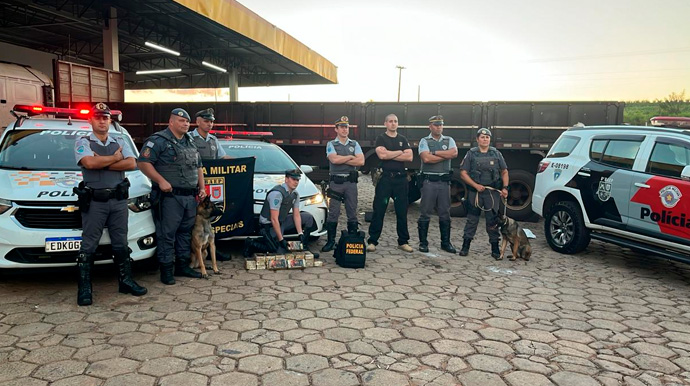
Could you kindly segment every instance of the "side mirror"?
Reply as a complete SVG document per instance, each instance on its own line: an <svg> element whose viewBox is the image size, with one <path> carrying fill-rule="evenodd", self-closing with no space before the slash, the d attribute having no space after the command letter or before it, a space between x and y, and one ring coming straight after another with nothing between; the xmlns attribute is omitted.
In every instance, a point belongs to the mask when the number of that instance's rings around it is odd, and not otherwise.
<svg viewBox="0 0 690 386"><path fill-rule="evenodd" d="M690 181L690 165L686 165L683 169L681 173L681 179L688 181Z"/></svg>
<svg viewBox="0 0 690 386"><path fill-rule="evenodd" d="M304 174L308 174L312 172L314 170L312 166L308 165L300 165L300 168Z"/></svg>

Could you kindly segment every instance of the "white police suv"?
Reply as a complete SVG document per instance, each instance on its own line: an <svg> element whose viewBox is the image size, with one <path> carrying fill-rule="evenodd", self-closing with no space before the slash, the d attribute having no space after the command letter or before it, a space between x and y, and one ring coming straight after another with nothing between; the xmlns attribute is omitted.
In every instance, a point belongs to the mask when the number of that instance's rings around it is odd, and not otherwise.
<svg viewBox="0 0 690 386"><path fill-rule="evenodd" d="M545 237L551 248L557 252L572 254L584 250L592 238L621 245L643 253L658 255L690 263L690 165L690 131L676 128L621 126L572 127L562 134L539 165L533 197L532 210L545 218Z"/></svg>
<svg viewBox="0 0 690 386"><path fill-rule="evenodd" d="M80 247L82 227L81 218L76 196L72 190L82 179L81 169L76 164L74 152L75 139L91 133L91 127L85 118L89 111L84 109L66 109L38 106L14 106L16 121L9 125L0 138L0 268L38 268L76 265L76 253ZM132 260L141 260L153 256L155 249L155 229L147 197L151 190L151 183L139 170L125 173L131 184L129 206L128 241ZM96 264L112 262L112 252L107 229L103 235L94 258ZM139 154L128 133L114 122L109 135L123 137L134 153ZM64 115L68 118L57 118L39 117L34 114Z"/></svg>
<svg viewBox="0 0 690 386"><path fill-rule="evenodd" d="M275 186L285 181L285 171L298 168L297 164L283 149L276 145L258 140L242 139L219 139L220 144L228 155L234 158L251 157L256 157L254 173L254 207L255 219L258 225L258 218L267 193ZM314 183L308 178L301 178L297 190L300 196L300 211L309 213L313 216L318 229L310 234L317 237L326 233L324 226L327 214L327 208L324 197ZM305 175L313 171L310 166L303 165L298 167ZM291 237L296 235L285 235Z"/></svg>

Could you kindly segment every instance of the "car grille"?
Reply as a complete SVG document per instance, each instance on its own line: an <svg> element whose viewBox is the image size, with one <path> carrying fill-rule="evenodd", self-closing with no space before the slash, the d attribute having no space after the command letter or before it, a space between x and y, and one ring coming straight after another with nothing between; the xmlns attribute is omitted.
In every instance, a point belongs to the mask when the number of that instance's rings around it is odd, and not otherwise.
<svg viewBox="0 0 690 386"><path fill-rule="evenodd" d="M5 257L6 260L18 263L29 264L50 264L71 263L75 263L79 251L57 252L46 253L44 248L16 248L7 253ZM94 261L108 260L112 259L112 248L108 245L103 246L99 246L93 256Z"/></svg>
<svg viewBox="0 0 690 386"><path fill-rule="evenodd" d="M73 212L62 211L58 208L54 209L32 208L19 208L13 215L21 225L27 228L48 229L81 229L82 225L81 212L77 210Z"/></svg>

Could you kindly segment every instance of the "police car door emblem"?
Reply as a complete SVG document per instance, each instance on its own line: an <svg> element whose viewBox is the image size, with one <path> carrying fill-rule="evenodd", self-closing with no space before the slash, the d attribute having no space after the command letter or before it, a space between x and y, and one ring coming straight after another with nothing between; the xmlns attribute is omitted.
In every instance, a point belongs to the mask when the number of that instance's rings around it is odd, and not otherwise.
<svg viewBox="0 0 690 386"><path fill-rule="evenodd" d="M556 181L560 176L562 172L562 170L558 169L554 171L554 181Z"/></svg>
<svg viewBox="0 0 690 386"><path fill-rule="evenodd" d="M661 189L659 192L662 204L667 208L672 208L676 206L682 196L681 192L677 187L672 185L668 185Z"/></svg>
<svg viewBox="0 0 690 386"><path fill-rule="evenodd" d="M612 180L611 178L605 179L602 176L602 180L599 183L597 191L597 195L599 199L603 202L605 202L610 198L611 194L611 186Z"/></svg>

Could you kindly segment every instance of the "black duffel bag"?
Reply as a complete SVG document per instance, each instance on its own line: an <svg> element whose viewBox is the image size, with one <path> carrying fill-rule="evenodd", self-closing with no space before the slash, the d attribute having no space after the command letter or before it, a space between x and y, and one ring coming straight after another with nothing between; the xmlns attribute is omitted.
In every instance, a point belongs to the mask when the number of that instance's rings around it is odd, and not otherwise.
<svg viewBox="0 0 690 386"><path fill-rule="evenodd" d="M334 256L338 265L345 268L365 268L366 255L365 232L361 231L353 233L343 230L334 252Z"/></svg>

